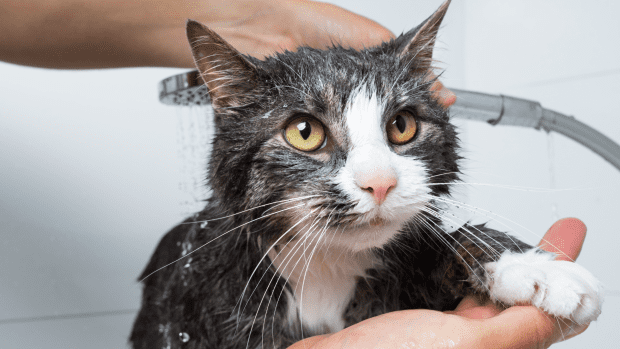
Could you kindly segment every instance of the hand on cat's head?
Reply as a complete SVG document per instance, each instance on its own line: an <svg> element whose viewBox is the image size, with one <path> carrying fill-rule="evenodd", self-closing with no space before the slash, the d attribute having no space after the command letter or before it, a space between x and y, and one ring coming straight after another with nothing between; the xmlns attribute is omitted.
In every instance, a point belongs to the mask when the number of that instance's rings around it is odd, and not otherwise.
<svg viewBox="0 0 620 349"><path fill-rule="evenodd" d="M306 0L284 1L269 1L235 0L233 6L222 11L213 12L200 16L193 16L219 35L241 53L259 58L270 56L277 52L294 51L302 45L320 49L331 47L335 44L356 49L362 49L375 46L395 38L394 34L384 27L369 19L334 5L330 4ZM432 87L436 99L446 108L455 103L457 97L437 80ZM214 8L221 2L224 7L223 0L209 1ZM188 62L188 66L193 66L192 62Z"/></svg>
<svg viewBox="0 0 620 349"><path fill-rule="evenodd" d="M293 51L300 46L307 46L322 49L338 44L356 49L361 49L378 45L396 37L388 29L369 19L334 5L325 3L304 0L284 1L270 1L236 0L232 10L227 10L216 15L207 13L205 18L195 17L212 29L242 53L260 58L271 55L276 52ZM210 1L214 3L219 1Z"/></svg>
<svg viewBox="0 0 620 349"><path fill-rule="evenodd" d="M454 311L442 312L427 310L408 310L389 313L361 322L334 334L312 337L293 345L288 349L324 349L345 347L357 349L383 347L406 348L415 347L454 348L547 348L557 342L574 337L587 329L588 325L570 329L570 324L546 314L533 306L526 305L513 307L503 310L490 303L482 305L475 297L466 297ZM545 235L539 245L540 248L558 254L557 260L574 261L578 256L586 236L586 227L579 219L567 218L556 222Z"/></svg>

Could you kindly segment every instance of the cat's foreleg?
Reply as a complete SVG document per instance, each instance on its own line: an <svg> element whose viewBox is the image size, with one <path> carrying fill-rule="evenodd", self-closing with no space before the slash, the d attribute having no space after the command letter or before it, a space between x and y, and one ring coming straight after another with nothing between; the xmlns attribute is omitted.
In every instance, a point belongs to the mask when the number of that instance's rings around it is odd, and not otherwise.
<svg viewBox="0 0 620 349"><path fill-rule="evenodd" d="M486 293L495 302L508 306L519 304L531 304L555 316L573 321L580 325L586 324L596 319L600 313L603 299L602 285L590 272L576 263L555 260L555 254L531 247L506 234L480 226L466 226L452 234L455 249L460 256L459 261L463 263L470 274L469 282L476 291Z"/></svg>

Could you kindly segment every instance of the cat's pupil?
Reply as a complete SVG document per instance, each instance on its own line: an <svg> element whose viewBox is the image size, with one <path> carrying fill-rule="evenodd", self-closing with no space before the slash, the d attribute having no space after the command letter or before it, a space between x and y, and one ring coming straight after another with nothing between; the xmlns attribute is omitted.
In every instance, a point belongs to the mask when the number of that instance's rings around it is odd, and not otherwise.
<svg viewBox="0 0 620 349"><path fill-rule="evenodd" d="M400 132L400 133L404 133L404 132L406 128L406 120L401 116L403 115L398 115L396 118L396 120L394 122Z"/></svg>
<svg viewBox="0 0 620 349"><path fill-rule="evenodd" d="M300 134L304 140L307 140L311 133L311 127L309 123L305 121L298 123L297 127L300 132Z"/></svg>

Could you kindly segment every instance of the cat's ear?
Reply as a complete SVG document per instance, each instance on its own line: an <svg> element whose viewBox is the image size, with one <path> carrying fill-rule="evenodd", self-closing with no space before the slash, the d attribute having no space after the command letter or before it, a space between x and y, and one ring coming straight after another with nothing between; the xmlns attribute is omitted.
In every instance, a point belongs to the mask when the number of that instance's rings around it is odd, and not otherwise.
<svg viewBox="0 0 620 349"><path fill-rule="evenodd" d="M215 109L245 105L244 100L256 89L257 77L257 67L247 59L220 36L216 33L197 21L188 20L186 28L188 40L190 44L194 60L201 76L208 88L212 104Z"/></svg>
<svg viewBox="0 0 620 349"><path fill-rule="evenodd" d="M450 4L451 0L447 0L441 5L437 11L417 27L397 38L395 42L397 46L397 54L405 59L410 59L416 61L412 68L414 73L418 73L423 74L432 69L432 58L433 50L439 28Z"/></svg>

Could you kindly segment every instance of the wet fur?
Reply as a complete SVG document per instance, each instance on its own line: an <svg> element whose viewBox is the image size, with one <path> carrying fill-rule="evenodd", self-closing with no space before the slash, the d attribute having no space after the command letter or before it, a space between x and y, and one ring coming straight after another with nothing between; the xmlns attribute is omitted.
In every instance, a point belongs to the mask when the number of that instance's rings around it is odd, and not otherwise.
<svg viewBox="0 0 620 349"><path fill-rule="evenodd" d="M405 156L416 156L428 170L426 207L409 220L387 244L367 251L375 261L362 275L352 275L357 283L342 315L345 327L383 313L406 309L451 310L468 294L488 294L489 276L484 264L498 260L504 250L520 253L532 247L503 233L485 227L465 225L451 234L441 230L441 210L437 205L450 194L450 184L458 181L458 137L446 111L432 98L430 87L433 81L429 76L433 38L424 38L422 46L410 46L421 26L376 48L357 51L336 46L326 51L304 47L263 60L220 53L224 68L204 78L212 93L217 130L209 166L209 185L215 191L204 210L171 230L161 241L141 277L144 287L142 306L134 325L130 340L134 348L284 348L306 337L331 331L329 327L313 328L301 324L299 314L290 314L294 290L265 254L278 252L282 244L302 244L301 226L315 222L329 227L322 236L338 237L338 227L347 227L361 217L351 212L355 204L331 179L346 162L350 146L342 116L353 92L360 88L369 88L384 102L386 115L404 108L414 108L426 131L414 144L394 150ZM288 147L278 140L283 126L297 111L320 116L328 131L329 142L322 151L309 155ZM198 65L207 75L208 70L200 65L201 59L209 60L208 56L197 56ZM303 220L300 212L307 212L315 210L311 218ZM189 342L182 341L184 334L189 335ZM283 234L296 224L300 227ZM195 47L207 41L196 40Z"/></svg>

